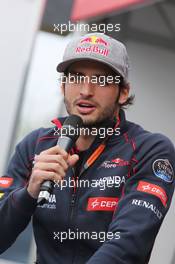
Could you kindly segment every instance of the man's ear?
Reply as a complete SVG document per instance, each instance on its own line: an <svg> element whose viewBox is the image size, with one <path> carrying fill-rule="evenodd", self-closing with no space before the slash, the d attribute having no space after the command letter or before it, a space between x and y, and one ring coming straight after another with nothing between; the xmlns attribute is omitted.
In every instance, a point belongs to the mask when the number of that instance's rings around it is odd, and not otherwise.
<svg viewBox="0 0 175 264"><path fill-rule="evenodd" d="M129 84L126 84L124 87L120 88L120 95L118 103L119 101L119 104L124 104L127 100L129 96L130 86Z"/></svg>

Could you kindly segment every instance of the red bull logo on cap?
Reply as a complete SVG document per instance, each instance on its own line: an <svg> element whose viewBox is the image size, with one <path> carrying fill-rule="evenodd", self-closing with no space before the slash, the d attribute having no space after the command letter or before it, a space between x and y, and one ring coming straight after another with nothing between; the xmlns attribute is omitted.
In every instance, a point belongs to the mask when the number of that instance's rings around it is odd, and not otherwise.
<svg viewBox="0 0 175 264"><path fill-rule="evenodd" d="M108 46L108 42L106 42L103 38L95 36L91 36L86 38L85 37L82 41L81 39L81 43L85 44L84 43L98 44L106 46Z"/></svg>
<svg viewBox="0 0 175 264"><path fill-rule="evenodd" d="M109 49L106 47L110 44L101 37L98 37L94 35L95 36L90 36L82 39L80 42L81 46L77 47L76 49L76 53L89 53L87 52L97 53L103 56L108 56L109 52ZM87 46L82 46L85 44L90 44ZM103 47L103 48L101 47L102 45Z"/></svg>

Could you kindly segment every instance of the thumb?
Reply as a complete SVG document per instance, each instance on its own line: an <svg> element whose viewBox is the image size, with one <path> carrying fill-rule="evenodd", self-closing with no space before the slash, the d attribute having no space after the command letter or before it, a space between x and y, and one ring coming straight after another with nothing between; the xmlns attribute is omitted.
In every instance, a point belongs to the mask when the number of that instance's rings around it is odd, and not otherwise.
<svg viewBox="0 0 175 264"><path fill-rule="evenodd" d="M72 154L74 155L69 156L67 161L70 166L74 166L79 159L79 156L76 154Z"/></svg>

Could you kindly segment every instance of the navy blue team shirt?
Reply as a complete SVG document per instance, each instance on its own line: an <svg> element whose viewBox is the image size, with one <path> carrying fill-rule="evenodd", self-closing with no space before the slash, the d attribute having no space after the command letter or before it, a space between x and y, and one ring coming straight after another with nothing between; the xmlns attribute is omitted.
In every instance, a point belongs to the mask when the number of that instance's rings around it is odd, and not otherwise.
<svg viewBox="0 0 175 264"><path fill-rule="evenodd" d="M120 110L119 133L110 136L103 151L88 168L87 161L91 163L89 159L102 143L103 139L97 136L91 147L80 154L80 160L76 168L69 168L66 174L64 184L54 182L54 189L47 203L37 206L37 200L31 197L27 191L27 186L31 173L35 154L40 154L40 152L56 145L58 138L57 128L64 122L65 118L61 118L54 121L55 125L50 128L40 128L27 135L18 145L5 173L0 179L0 253L2 253L12 245L18 236L26 227L32 218L35 239L37 247L37 263L42 264L99 264L143 264L148 263L155 239L164 218L170 206L174 188L175 151L173 145L169 139L163 135L146 131L138 125L126 120L124 111ZM72 153L78 150L72 149Z"/></svg>

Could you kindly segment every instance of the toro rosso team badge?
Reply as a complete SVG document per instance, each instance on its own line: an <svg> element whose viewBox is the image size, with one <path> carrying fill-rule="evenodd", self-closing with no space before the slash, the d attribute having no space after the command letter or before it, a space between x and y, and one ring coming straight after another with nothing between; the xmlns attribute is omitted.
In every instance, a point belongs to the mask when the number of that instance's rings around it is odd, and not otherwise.
<svg viewBox="0 0 175 264"><path fill-rule="evenodd" d="M109 169L110 168L114 168L122 166L129 166L130 164L130 162L122 159L120 158L113 158L115 159L105 161L101 164L99 168L101 168L101 167Z"/></svg>
<svg viewBox="0 0 175 264"><path fill-rule="evenodd" d="M153 171L155 175L156 176L160 178L166 182L171 183L173 181L174 173L173 168L168 159L158 159L154 161L152 166L153 170Z"/></svg>

